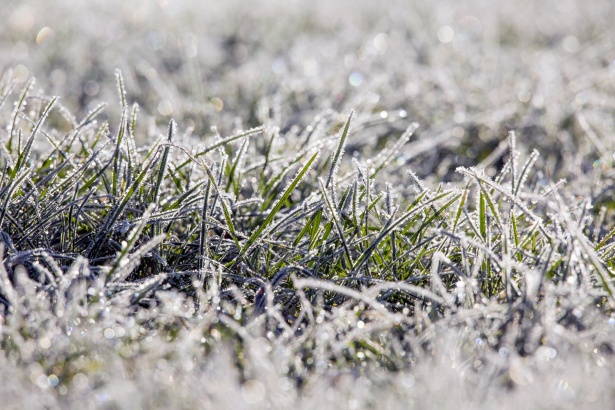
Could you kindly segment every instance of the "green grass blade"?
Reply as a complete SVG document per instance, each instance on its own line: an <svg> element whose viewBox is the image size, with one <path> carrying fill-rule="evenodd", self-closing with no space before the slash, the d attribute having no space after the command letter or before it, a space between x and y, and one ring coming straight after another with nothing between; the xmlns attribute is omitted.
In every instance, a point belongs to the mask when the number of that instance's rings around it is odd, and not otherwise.
<svg viewBox="0 0 615 410"><path fill-rule="evenodd" d="M202 151L194 155L193 158L198 158L229 143L242 138L251 137L256 135L264 131L265 127L263 126L259 126L239 133L226 138L222 139L215 143L211 145ZM192 158L185 161L176 167L177 171L181 169L192 162L193 160Z"/></svg>
<svg viewBox="0 0 615 410"><path fill-rule="evenodd" d="M338 169L340 160L344 152L345 147L350 127L350 123L354 114L354 110L351 110L349 114L340 137L339 143L331 163L331 168L324 188L329 188L333 178Z"/></svg>
<svg viewBox="0 0 615 410"><path fill-rule="evenodd" d="M51 110L57 102L57 97L54 97L47 105L38 120L23 150L20 154L11 175L11 180L16 176L20 169L27 160L29 158L34 140L40 129L42 125L48 116Z"/></svg>
<svg viewBox="0 0 615 410"><path fill-rule="evenodd" d="M469 190L466 188L464 191L460 201L459 204L456 214L455 219L453 226L453 232L455 232L459 224L459 222L462 212L463 208L465 205L467 198Z"/></svg>
<svg viewBox="0 0 615 410"><path fill-rule="evenodd" d="M347 243L345 237L343 229L339 220L335 206L331 200L327 192L327 189L323 182L321 178L318 179L321 188L321 192L325 200L326 205L329 209L334 224L338 232L342 245L350 266L354 265L353 264L352 257Z"/></svg>
<svg viewBox="0 0 615 410"><path fill-rule="evenodd" d="M152 202L158 206L158 199L160 190L164 177L167 166L168 157L171 146L172 141L174 134L175 124L173 120L170 120L168 128L168 136L167 141L168 145L164 149L154 190Z"/></svg>
<svg viewBox="0 0 615 410"><path fill-rule="evenodd" d="M120 177L121 159L122 156L121 151L122 144L127 126L128 117L126 109L122 113L118 134L116 138L116 146L113 158L112 186L112 194L117 197L120 193L119 192L119 186L118 181Z"/></svg>
<svg viewBox="0 0 615 410"><path fill-rule="evenodd" d="M244 256L245 254L258 239L267 226L272 222L276 215L284 205L286 201L300 182L306 175L317 158L320 152L316 151L306 163L293 180L273 207L265 219L250 236L241 250L237 260Z"/></svg>
<svg viewBox="0 0 615 410"><path fill-rule="evenodd" d="M215 177L208 166L203 162L203 165L205 169L209 179L209 181L214 188L220 201L222 207L223 213L227 226L232 238L236 245L238 250L240 250L241 246L238 239L232 218L231 213L219 187L218 183L216 181Z"/></svg>

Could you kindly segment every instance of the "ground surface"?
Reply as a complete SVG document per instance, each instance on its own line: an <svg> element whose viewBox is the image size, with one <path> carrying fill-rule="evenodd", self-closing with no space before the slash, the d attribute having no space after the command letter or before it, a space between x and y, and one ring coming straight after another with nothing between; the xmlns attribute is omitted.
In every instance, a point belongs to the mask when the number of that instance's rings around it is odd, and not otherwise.
<svg viewBox="0 0 615 410"><path fill-rule="evenodd" d="M615 283L615 202L613 198L615 182L615 3L609 0L479 1L261 1L251 2L8 0L0 8L0 255L0 397L8 408L575 408L611 408L615 403Z"/></svg>

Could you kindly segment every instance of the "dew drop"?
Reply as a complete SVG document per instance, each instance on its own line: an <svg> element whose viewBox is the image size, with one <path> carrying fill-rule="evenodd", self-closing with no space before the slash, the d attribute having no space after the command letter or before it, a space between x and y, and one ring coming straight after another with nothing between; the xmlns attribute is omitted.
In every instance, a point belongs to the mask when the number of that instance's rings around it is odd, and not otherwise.
<svg viewBox="0 0 615 410"><path fill-rule="evenodd" d="M351 85L355 87L359 86L364 82L364 78L362 74L358 72L354 72L349 76L348 80Z"/></svg>

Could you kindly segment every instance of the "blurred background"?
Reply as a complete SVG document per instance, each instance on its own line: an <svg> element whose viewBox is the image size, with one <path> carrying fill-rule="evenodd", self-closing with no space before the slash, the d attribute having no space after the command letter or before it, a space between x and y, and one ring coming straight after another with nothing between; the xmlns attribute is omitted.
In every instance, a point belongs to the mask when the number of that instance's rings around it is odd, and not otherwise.
<svg viewBox="0 0 615 410"><path fill-rule="evenodd" d="M130 100L138 103L147 123L162 126L173 116L181 128L201 137L215 125L222 134L272 121L284 132L308 127L317 116L329 113L345 118L350 109L357 110L359 122L371 123L370 132L356 136L348 147L358 155L371 155L371 149L379 149L414 120L421 125L413 149L422 154L402 156L423 177L430 175L447 180L459 178L453 171L458 165L477 165L496 149L510 128L516 130L525 152L537 148L553 176L570 177L580 169L589 172L606 154L615 152L614 124L615 114L615 2L608 0L523 0L514 2L479 0L425 2L417 1L352 1L298 0L199 2L179 0L144 1L4 0L0 13L0 72L12 71L14 78L21 83L34 76L42 93L61 96L61 103L79 119L101 101L109 103L105 114L116 124L119 116L114 74L119 68L124 76Z"/></svg>

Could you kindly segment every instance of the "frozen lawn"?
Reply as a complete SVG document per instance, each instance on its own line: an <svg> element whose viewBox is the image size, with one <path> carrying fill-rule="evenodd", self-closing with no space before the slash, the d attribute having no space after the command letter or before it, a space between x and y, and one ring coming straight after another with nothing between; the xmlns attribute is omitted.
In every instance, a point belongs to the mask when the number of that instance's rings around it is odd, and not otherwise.
<svg viewBox="0 0 615 410"><path fill-rule="evenodd" d="M612 408L615 404L615 197L615 3L611 0L436 1L230 1L4 0L0 12L0 372L2 408L221 408L410 408L423 409Z"/></svg>

